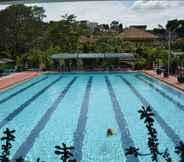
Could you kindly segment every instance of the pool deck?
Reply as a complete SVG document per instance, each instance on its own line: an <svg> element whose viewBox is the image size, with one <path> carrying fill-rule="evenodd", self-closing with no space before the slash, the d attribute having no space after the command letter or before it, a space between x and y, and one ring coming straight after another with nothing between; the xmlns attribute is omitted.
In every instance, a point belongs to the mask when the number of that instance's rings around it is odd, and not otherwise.
<svg viewBox="0 0 184 162"><path fill-rule="evenodd" d="M168 84L184 92L184 84L182 83L178 83L176 76L163 77L162 75L155 74L157 73L153 70L146 70L143 72L147 75L160 80L166 83L167 84Z"/></svg>
<svg viewBox="0 0 184 162"><path fill-rule="evenodd" d="M40 72L21 72L13 74L12 74L8 76L2 77L0 77L0 91L2 91L7 89L17 84L28 80L31 79L36 76L40 75Z"/></svg>

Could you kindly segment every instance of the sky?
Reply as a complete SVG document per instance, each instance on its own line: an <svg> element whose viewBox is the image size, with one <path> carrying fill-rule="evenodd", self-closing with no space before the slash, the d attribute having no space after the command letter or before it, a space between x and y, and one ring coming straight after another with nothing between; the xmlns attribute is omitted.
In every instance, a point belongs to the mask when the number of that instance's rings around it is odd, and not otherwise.
<svg viewBox="0 0 184 162"><path fill-rule="evenodd" d="M56 20L60 20L62 15L69 14L74 14L78 20L88 20L94 22L102 23L106 23L110 24L111 21L116 20L123 24L123 26L136 25L147 25L150 29L158 26L158 24L165 26L168 20L177 19L184 19L184 0L128 0L123 0L119 1L97 1L75 2L70 2L48 3L41 3L36 5L44 7L47 16L44 21ZM7 6L0 5L0 9L3 9Z"/></svg>

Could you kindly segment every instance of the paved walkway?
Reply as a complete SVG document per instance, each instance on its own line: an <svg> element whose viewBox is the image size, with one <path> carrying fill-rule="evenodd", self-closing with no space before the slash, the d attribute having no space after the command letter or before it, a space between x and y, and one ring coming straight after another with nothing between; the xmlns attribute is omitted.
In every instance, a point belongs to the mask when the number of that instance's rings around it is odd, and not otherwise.
<svg viewBox="0 0 184 162"><path fill-rule="evenodd" d="M16 84L17 84L30 79L34 77L39 75L41 73L37 72L21 72L19 73L11 74L11 75L4 77L0 78L0 91L4 90L15 85Z"/></svg>
<svg viewBox="0 0 184 162"><path fill-rule="evenodd" d="M182 83L178 83L177 78L174 76L170 76L166 78L167 77L164 77L161 75L156 74L156 72L152 70L148 70L144 71L145 74L151 76L164 82L180 90L184 92L184 84Z"/></svg>

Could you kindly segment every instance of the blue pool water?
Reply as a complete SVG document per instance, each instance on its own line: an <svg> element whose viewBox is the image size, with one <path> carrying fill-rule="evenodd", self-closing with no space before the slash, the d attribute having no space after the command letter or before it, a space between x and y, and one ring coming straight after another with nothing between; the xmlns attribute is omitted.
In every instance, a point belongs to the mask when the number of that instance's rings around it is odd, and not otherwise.
<svg viewBox="0 0 184 162"><path fill-rule="evenodd" d="M65 143L69 146L75 146L74 155L78 162L151 162L150 157L140 157L138 160L131 157L125 157L125 149L131 146L138 146L145 154L149 151L146 143L147 131L142 121L140 121L138 111L142 105L151 105L155 116L155 126L158 131L158 136L160 143L160 150L163 151L167 147L171 153L175 162L179 159L174 152L174 148L180 140L184 140L184 129L182 129L184 110L184 94L164 84L157 80L148 77L140 73L97 73L59 74L45 74L17 86L6 91L0 93L0 135L5 128L16 129L16 138L11 153L11 158L16 158L20 156L26 157L26 160L30 162L36 161L38 156L43 160L49 162L57 162L58 159L54 153L54 146L60 144ZM105 136L107 128L113 128L115 135L109 138Z"/></svg>

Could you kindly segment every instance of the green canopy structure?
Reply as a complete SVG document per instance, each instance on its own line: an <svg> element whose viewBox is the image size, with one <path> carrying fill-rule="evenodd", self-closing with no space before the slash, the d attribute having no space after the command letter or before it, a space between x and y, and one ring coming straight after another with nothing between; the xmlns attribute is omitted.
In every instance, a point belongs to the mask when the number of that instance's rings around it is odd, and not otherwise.
<svg viewBox="0 0 184 162"><path fill-rule="evenodd" d="M135 62L135 59L134 54L130 53L63 53L59 54L56 54L52 55L52 59L55 66L63 68L65 69L67 66L67 69L78 70L81 68L83 69L85 68L89 69L100 68L106 69L113 68L119 68L123 66L124 67L125 65L129 67L133 67Z"/></svg>
<svg viewBox="0 0 184 162"><path fill-rule="evenodd" d="M5 64L14 62L14 60L7 58L0 58L0 64Z"/></svg>
<svg viewBox="0 0 184 162"><path fill-rule="evenodd" d="M77 53L73 54L67 53L64 53L60 54L56 54L52 55L52 59L79 59L77 58L84 59L91 59L104 58L102 59L109 58L118 58L125 61L135 61L135 59L134 54L130 53Z"/></svg>

